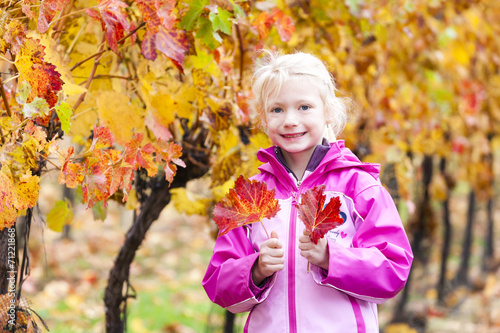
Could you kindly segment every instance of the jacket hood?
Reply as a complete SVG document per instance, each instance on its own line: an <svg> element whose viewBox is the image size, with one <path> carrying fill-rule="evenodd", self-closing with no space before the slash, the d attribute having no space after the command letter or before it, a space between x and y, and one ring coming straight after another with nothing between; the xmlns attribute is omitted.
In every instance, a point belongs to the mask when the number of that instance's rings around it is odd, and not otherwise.
<svg viewBox="0 0 500 333"><path fill-rule="evenodd" d="M330 148L316 169L312 172L311 176L319 172L327 172L335 170L350 168L356 168L361 169L371 175L374 179L378 179L380 172L380 164L368 163L361 162L351 151L351 150L345 147L345 140L339 140L334 142L330 143ZM275 153L276 145L268 148L259 150L257 154L259 161L265 163L259 167L259 171L271 173L283 181L289 182L291 181L285 168L277 159Z"/></svg>

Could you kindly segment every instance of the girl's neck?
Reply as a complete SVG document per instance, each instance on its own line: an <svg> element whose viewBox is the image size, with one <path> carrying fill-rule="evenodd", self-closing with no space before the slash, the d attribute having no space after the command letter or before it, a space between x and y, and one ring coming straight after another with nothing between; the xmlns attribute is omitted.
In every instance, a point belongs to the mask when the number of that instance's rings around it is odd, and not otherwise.
<svg viewBox="0 0 500 333"><path fill-rule="evenodd" d="M302 180L303 176L308 165L310 159L312 155L312 152L306 155L307 154L299 154L301 155L293 154L289 154L283 151L283 156L287 164L287 165L292 171L299 181Z"/></svg>

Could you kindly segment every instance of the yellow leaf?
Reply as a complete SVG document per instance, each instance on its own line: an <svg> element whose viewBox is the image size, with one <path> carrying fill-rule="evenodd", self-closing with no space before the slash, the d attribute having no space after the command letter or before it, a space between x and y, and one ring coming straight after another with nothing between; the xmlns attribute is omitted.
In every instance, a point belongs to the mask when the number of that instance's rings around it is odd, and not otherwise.
<svg viewBox="0 0 500 333"><path fill-rule="evenodd" d="M198 111L193 108L192 104L196 99L196 91L194 87L186 85L182 85L178 92L173 96L173 100L177 103L176 111L178 116L184 118L191 119Z"/></svg>
<svg viewBox="0 0 500 333"><path fill-rule="evenodd" d="M193 214L202 215L206 215L208 208L210 204L211 200L187 191L186 188L175 188L171 190L172 196L172 200L177 211L181 213L185 213L188 215L195 215Z"/></svg>
<svg viewBox="0 0 500 333"><path fill-rule="evenodd" d="M0 172L0 212L2 212L7 208L12 206L13 200L15 193L14 185L10 171L4 163Z"/></svg>
<svg viewBox="0 0 500 333"><path fill-rule="evenodd" d="M138 202L135 189L132 189L128 195L127 200L125 205L125 209L129 210L133 210L137 208L138 204Z"/></svg>
<svg viewBox="0 0 500 333"><path fill-rule="evenodd" d="M82 86L72 83L65 83L62 88L63 88L64 93L68 96L77 95L87 92L87 89Z"/></svg>
<svg viewBox="0 0 500 333"><path fill-rule="evenodd" d="M168 127L167 126L174 121L175 117L176 107L175 102L170 95L164 94L159 94L151 97L151 105L154 111L152 112L156 120L164 126Z"/></svg>
<svg viewBox="0 0 500 333"><path fill-rule="evenodd" d="M72 220L73 216L72 212L68 206L68 202L64 200L59 200L47 215L46 219L48 227L52 230L58 232L62 231L64 225L70 224Z"/></svg>
<svg viewBox="0 0 500 333"><path fill-rule="evenodd" d="M11 207L4 207L3 211L0 211L0 231L1 231L5 228L11 228L15 224L18 214L17 215L17 210Z"/></svg>
<svg viewBox="0 0 500 333"><path fill-rule="evenodd" d="M92 129L97 120L98 116L96 101L93 95L87 94L85 99L75 111L74 109L74 114L71 119L71 126L68 137L69 136L73 138L87 138L91 129ZM79 96L80 95L72 95L65 100L69 105L73 106L76 102Z"/></svg>
<svg viewBox="0 0 500 333"><path fill-rule="evenodd" d="M229 191L230 189L234 187L235 181L234 179L230 179L221 185L213 187L212 191L214 195L214 200L217 202L221 200Z"/></svg>
<svg viewBox="0 0 500 333"><path fill-rule="evenodd" d="M37 201L39 193L40 185L39 186L40 178L37 176L32 176L29 170L28 173L22 176L15 188L16 191L13 202L13 206L18 209L25 209L29 208L34 207Z"/></svg>
<svg viewBox="0 0 500 333"><path fill-rule="evenodd" d="M144 111L132 103L127 95L113 91L104 91L97 96L96 102L98 109L99 118L104 124L104 126L108 127L114 135L117 142L123 145L129 142L133 134L134 133L138 133L142 131L144 121L142 115Z"/></svg>

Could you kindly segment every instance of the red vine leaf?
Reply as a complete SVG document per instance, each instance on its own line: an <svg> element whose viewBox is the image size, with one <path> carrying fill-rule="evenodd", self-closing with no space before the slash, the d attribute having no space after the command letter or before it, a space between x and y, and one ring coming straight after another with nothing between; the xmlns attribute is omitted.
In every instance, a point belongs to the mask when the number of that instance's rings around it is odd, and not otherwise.
<svg viewBox="0 0 500 333"><path fill-rule="evenodd" d="M157 143L156 150L156 160L158 164L161 160L165 161L165 168L164 166L165 177L171 184L176 173L177 166L186 167L185 163L180 158L182 154L182 147L172 142L169 142L159 139Z"/></svg>
<svg viewBox="0 0 500 333"><path fill-rule="evenodd" d="M275 199L275 190L267 190L266 184L255 180L250 180L241 175L236 180L234 188L229 190L229 193L216 204L213 213L214 219L220 231L220 236L227 234L230 230L250 223L259 222L264 218L271 218L275 216L280 209L278 199Z"/></svg>
<svg viewBox="0 0 500 333"><path fill-rule="evenodd" d="M61 74L56 71L56 66L45 62L40 63L34 63L31 68L28 75L25 74L31 86L31 91L27 101L30 102L36 97L40 97L46 101L50 108L54 107L58 100L58 93L62 88L63 82L61 79Z"/></svg>
<svg viewBox="0 0 500 333"><path fill-rule="evenodd" d="M143 139L143 134L139 133L135 133L133 138L130 142L126 144L126 150L124 154L124 161L135 169L139 166L147 170L148 176L152 176L156 175L158 169L153 159L153 154L152 154L155 150L154 146L150 142L141 147L141 143Z"/></svg>
<svg viewBox="0 0 500 333"><path fill-rule="evenodd" d="M39 16L37 25L37 29L39 33L45 33L48 29L50 23L57 13L65 8L65 7L69 2L69 0L45 0L41 2L39 9ZM25 8L23 8L24 13Z"/></svg>
<svg viewBox="0 0 500 333"><path fill-rule="evenodd" d="M189 48L189 42L187 37L183 30L165 30L164 28L160 27L155 40L157 50L161 52L169 58L170 58L174 65L183 73L184 73L182 65L183 65L185 56Z"/></svg>
<svg viewBox="0 0 500 333"><path fill-rule="evenodd" d="M130 30L130 24L125 13L120 8L128 8L127 4L119 0L98 0L98 9L90 8L86 10L86 13L93 18L98 20L101 22L102 28L106 33L106 39L111 50L118 54L118 40L122 39Z"/></svg>
<svg viewBox="0 0 500 333"><path fill-rule="evenodd" d="M304 222L306 228L310 233L310 239L315 245L330 230L335 228L343 223L343 219L339 216L341 203L339 197L332 197L327 205L324 207L326 197L323 193L326 186L324 185L320 185L306 191L305 193L301 194L301 200L300 204L296 204L300 219Z"/></svg>
<svg viewBox="0 0 500 333"><path fill-rule="evenodd" d="M92 207L99 201L103 201L105 206L107 205L106 200L109 196L109 184L105 175L100 165L96 164L90 168L90 172L85 175L82 186L83 201L88 203L88 208Z"/></svg>

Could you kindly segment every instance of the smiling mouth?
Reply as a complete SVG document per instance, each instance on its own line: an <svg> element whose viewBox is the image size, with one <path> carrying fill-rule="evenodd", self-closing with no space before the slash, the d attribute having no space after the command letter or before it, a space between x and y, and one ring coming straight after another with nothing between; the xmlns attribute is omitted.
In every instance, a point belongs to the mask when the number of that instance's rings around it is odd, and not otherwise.
<svg viewBox="0 0 500 333"><path fill-rule="evenodd" d="M302 136L306 134L306 132L301 132L303 133L289 134L283 134L282 136L285 138L294 138Z"/></svg>

